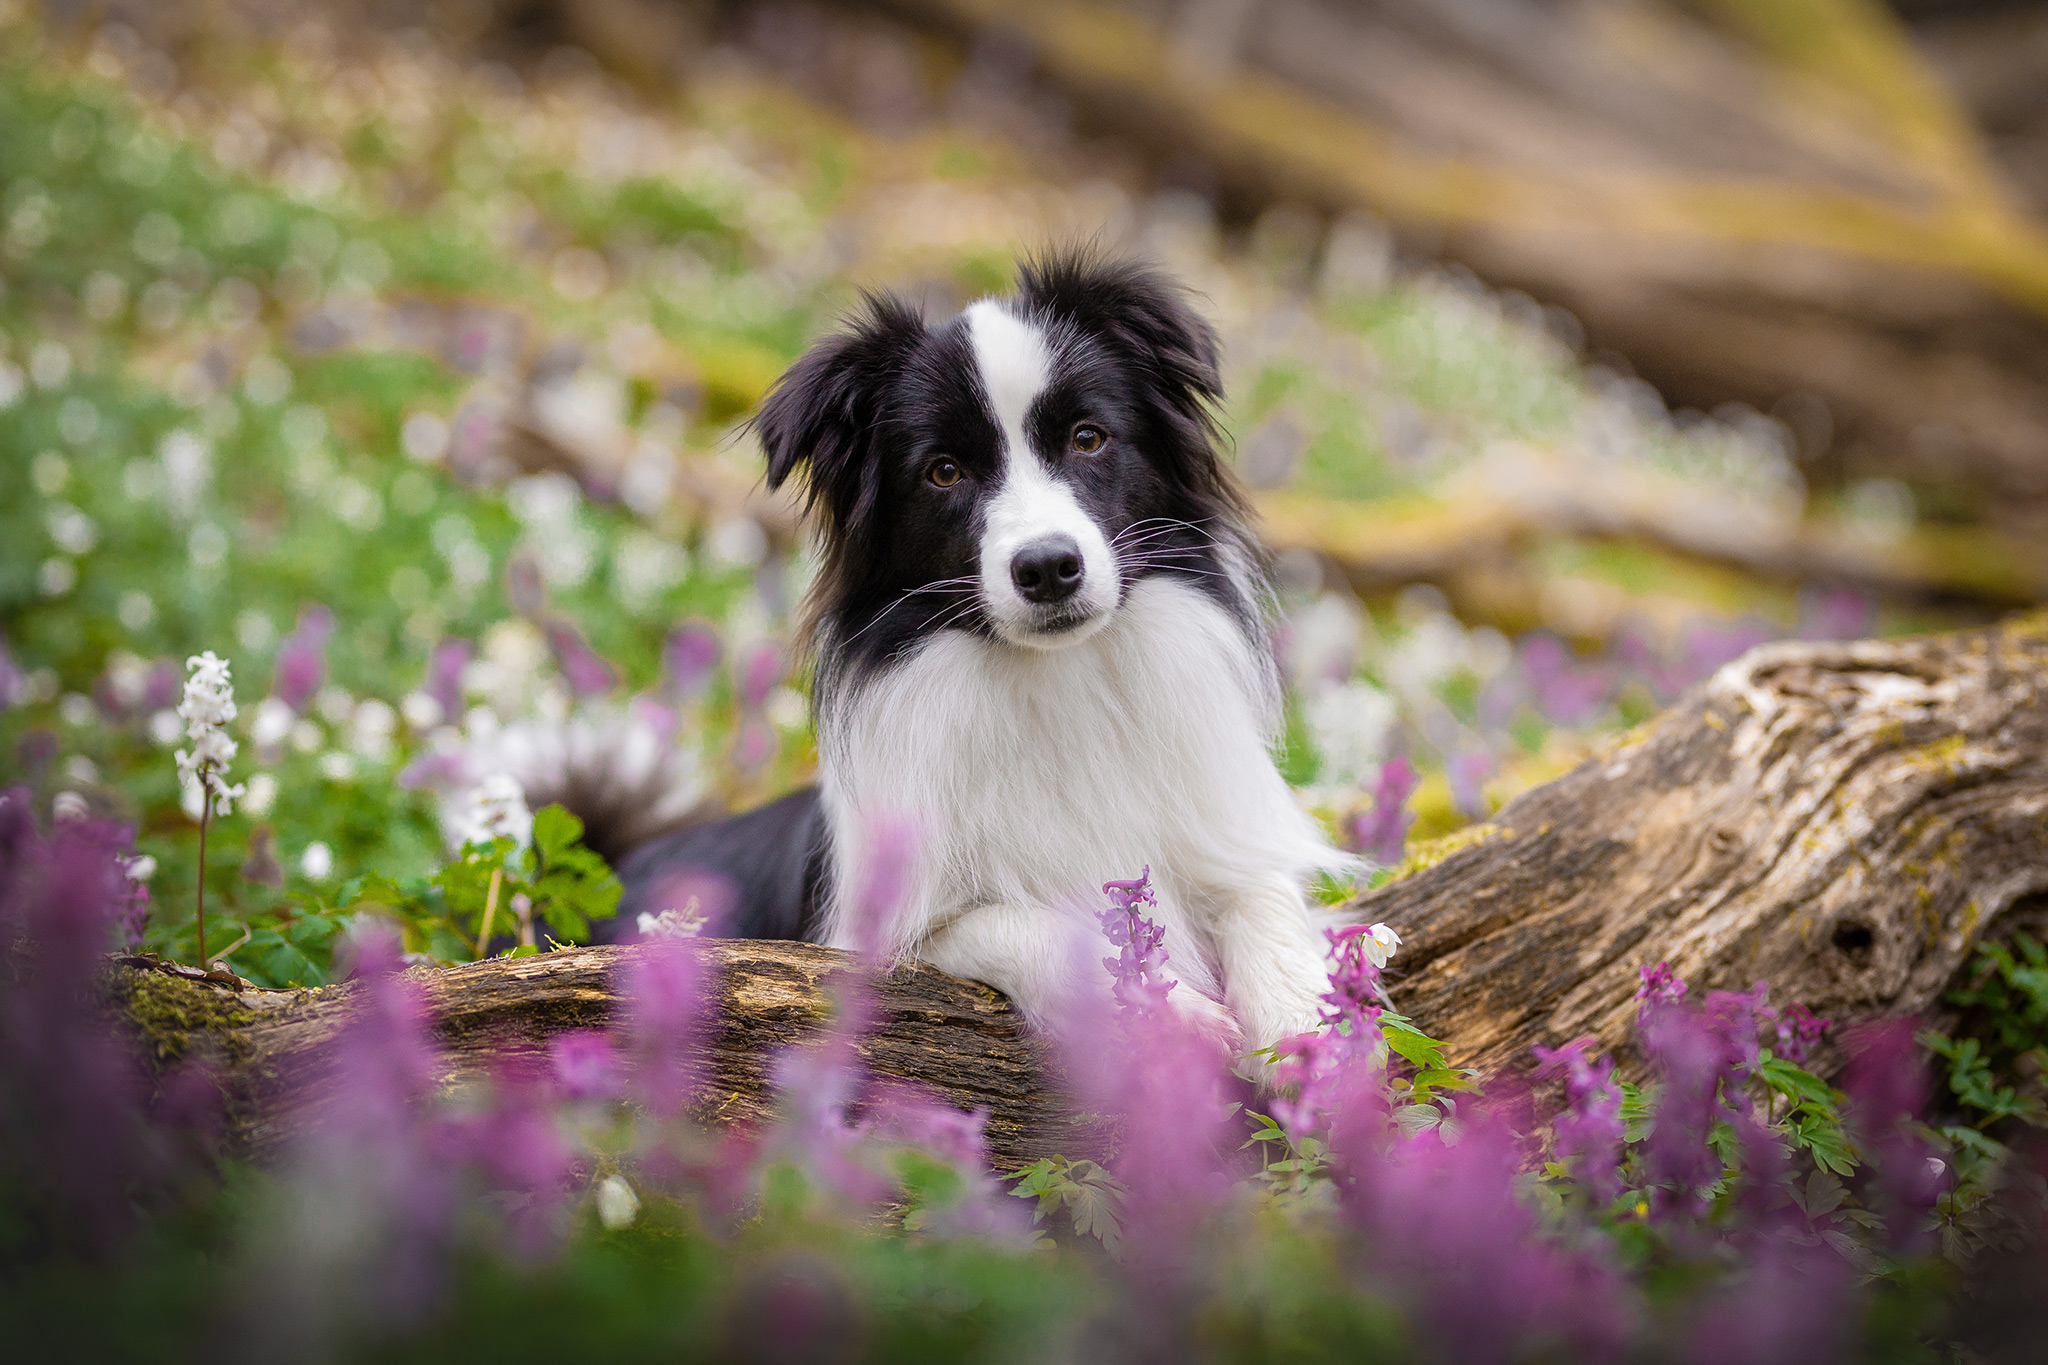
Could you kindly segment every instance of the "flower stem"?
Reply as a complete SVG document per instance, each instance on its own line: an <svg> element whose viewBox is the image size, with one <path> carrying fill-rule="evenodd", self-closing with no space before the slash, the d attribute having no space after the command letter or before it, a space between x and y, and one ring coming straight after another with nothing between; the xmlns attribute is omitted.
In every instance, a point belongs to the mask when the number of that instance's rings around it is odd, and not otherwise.
<svg viewBox="0 0 2048 1365"><path fill-rule="evenodd" d="M206 776L202 770L201 785L203 807L200 822L196 908L198 965L203 972L208 968L205 943L204 890L206 843L212 803L211 794L205 786Z"/></svg>
<svg viewBox="0 0 2048 1365"><path fill-rule="evenodd" d="M476 953L479 960L484 957L490 931L501 889L503 876L503 865L493 870L487 894L487 898L476 946Z"/></svg>

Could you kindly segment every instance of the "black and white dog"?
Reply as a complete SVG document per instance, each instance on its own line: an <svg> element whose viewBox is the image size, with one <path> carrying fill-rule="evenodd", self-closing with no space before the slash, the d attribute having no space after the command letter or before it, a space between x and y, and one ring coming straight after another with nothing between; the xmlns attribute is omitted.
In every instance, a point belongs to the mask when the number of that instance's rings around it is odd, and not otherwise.
<svg viewBox="0 0 2048 1365"><path fill-rule="evenodd" d="M1070 252L1025 265L1014 296L981 301L936 327L894 297L872 297L845 330L820 342L781 379L755 420L773 487L802 473L822 563L808 600L821 783L747 815L666 835L621 859L629 912L661 909L657 888L683 868L716 872L737 888L739 905L722 932L883 948L998 987L1036 1019L1052 1018L1075 983L1075 935L1094 934L1100 884L1151 866L1182 1013L1220 1042L1253 1049L1315 1026L1325 957L1303 890L1314 873L1351 867L1299 805L1268 754L1282 699L1261 616L1265 589L1241 491L1219 457L1210 406L1221 396L1214 335L1170 281L1146 268ZM900 909L881 944L859 919L864 850L878 822L909 818L916 831Z"/></svg>

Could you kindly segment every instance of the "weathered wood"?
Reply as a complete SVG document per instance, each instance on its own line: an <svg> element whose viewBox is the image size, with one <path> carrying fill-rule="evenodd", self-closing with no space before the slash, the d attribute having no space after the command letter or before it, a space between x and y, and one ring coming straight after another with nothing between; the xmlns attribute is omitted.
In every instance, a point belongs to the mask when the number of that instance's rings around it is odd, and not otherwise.
<svg viewBox="0 0 2048 1365"><path fill-rule="evenodd" d="M124 983L129 1010L163 1061L198 1055L214 1064L228 1099L230 1149L258 1160L274 1156L328 1106L348 1102L331 1083L337 1056L334 1044L355 1011L355 986L299 991L242 990L130 968ZM962 1108L986 1107L992 1162L1011 1169L1053 1152L1081 1150L1088 1138L1057 1101L1045 1051L1011 1004L993 990L912 964L873 981L872 1028L858 1049L872 1072L928 1085ZM635 947L573 948L517 960L504 959L415 972L444 1051L446 1084L461 1085L519 1057L543 1057L551 1039L570 1030L604 1026L622 1005L618 973ZM709 1077L698 1105L704 1118L729 1124L763 1119L773 1110L767 1072L781 1050L818 1039L834 1015L834 991L855 984L858 965L846 952L788 942L706 941L702 946L717 966L716 1026L705 1057Z"/></svg>
<svg viewBox="0 0 2048 1365"><path fill-rule="evenodd" d="M2048 620L1893 642L1761 646L1570 774L1521 795L1435 864L1353 901L1355 915L1392 924L1404 937L1391 990L1396 1004L1451 1044L1454 1057L1491 1074L1527 1058L1529 1046L1593 1034L1628 1059L1639 967L1665 959L1698 990L1771 982L1775 1001L1800 1001L1842 1025L1874 1016L1931 1013L1980 938L2048 913Z"/></svg>

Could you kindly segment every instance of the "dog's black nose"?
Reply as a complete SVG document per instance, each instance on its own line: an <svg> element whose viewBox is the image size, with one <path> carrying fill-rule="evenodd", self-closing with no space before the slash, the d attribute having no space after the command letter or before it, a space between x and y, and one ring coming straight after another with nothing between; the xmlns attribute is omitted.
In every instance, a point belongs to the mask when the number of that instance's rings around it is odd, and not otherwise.
<svg viewBox="0 0 2048 1365"><path fill-rule="evenodd" d="M1078 544L1070 536L1056 535L1029 542L1017 552L1011 562L1011 577L1021 596L1032 603L1047 604L1060 602L1073 595L1081 585L1084 574L1083 561Z"/></svg>

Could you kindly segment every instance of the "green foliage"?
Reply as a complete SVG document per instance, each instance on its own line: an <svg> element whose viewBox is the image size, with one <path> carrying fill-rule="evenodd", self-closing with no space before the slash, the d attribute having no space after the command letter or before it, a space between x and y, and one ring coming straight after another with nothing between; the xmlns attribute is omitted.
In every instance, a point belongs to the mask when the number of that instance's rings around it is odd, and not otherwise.
<svg viewBox="0 0 2048 1365"><path fill-rule="evenodd" d="M1033 1224L1043 1224L1049 1215L1064 1210L1076 1234L1097 1239L1111 1256L1118 1256L1122 1230L1119 1210L1128 1191L1101 1166L1090 1160L1072 1161L1059 1155L1043 1158L1013 1175L1013 1196L1037 1199Z"/></svg>
<svg viewBox="0 0 2048 1365"><path fill-rule="evenodd" d="M489 936L517 927L511 908L514 896L528 899L534 921L545 923L559 942L572 943L588 939L591 920L613 916L623 889L602 858L580 844L584 823L558 804L534 813L531 849L507 837L468 844L430 880L443 895L438 916L431 912L409 918L406 929L433 944L443 925L458 926L472 939L487 944L486 914L490 915Z"/></svg>
<svg viewBox="0 0 2048 1365"><path fill-rule="evenodd" d="M1948 1091L1968 1122L1942 1130L1962 1151L1996 1163L2005 1151L1992 1132L2009 1134L2015 1126L2048 1127L2048 1110L2039 1079L2048 1066L2048 949L2025 932L2016 933L2011 944L1980 943L1968 986L1949 993L1948 1002L1966 1010L1974 1033L1956 1039L1935 1029L1922 1032L1920 1042L1946 1063Z"/></svg>
<svg viewBox="0 0 2048 1365"><path fill-rule="evenodd" d="M1845 1096L1808 1071L1776 1057L1767 1049L1762 1052L1757 1075L1767 1095L1767 1111L1780 1135L1795 1149L1809 1153L1817 1167L1840 1176L1852 1175L1858 1163L1843 1134L1840 1108ZM1779 1113L1780 1100L1789 1106Z"/></svg>

